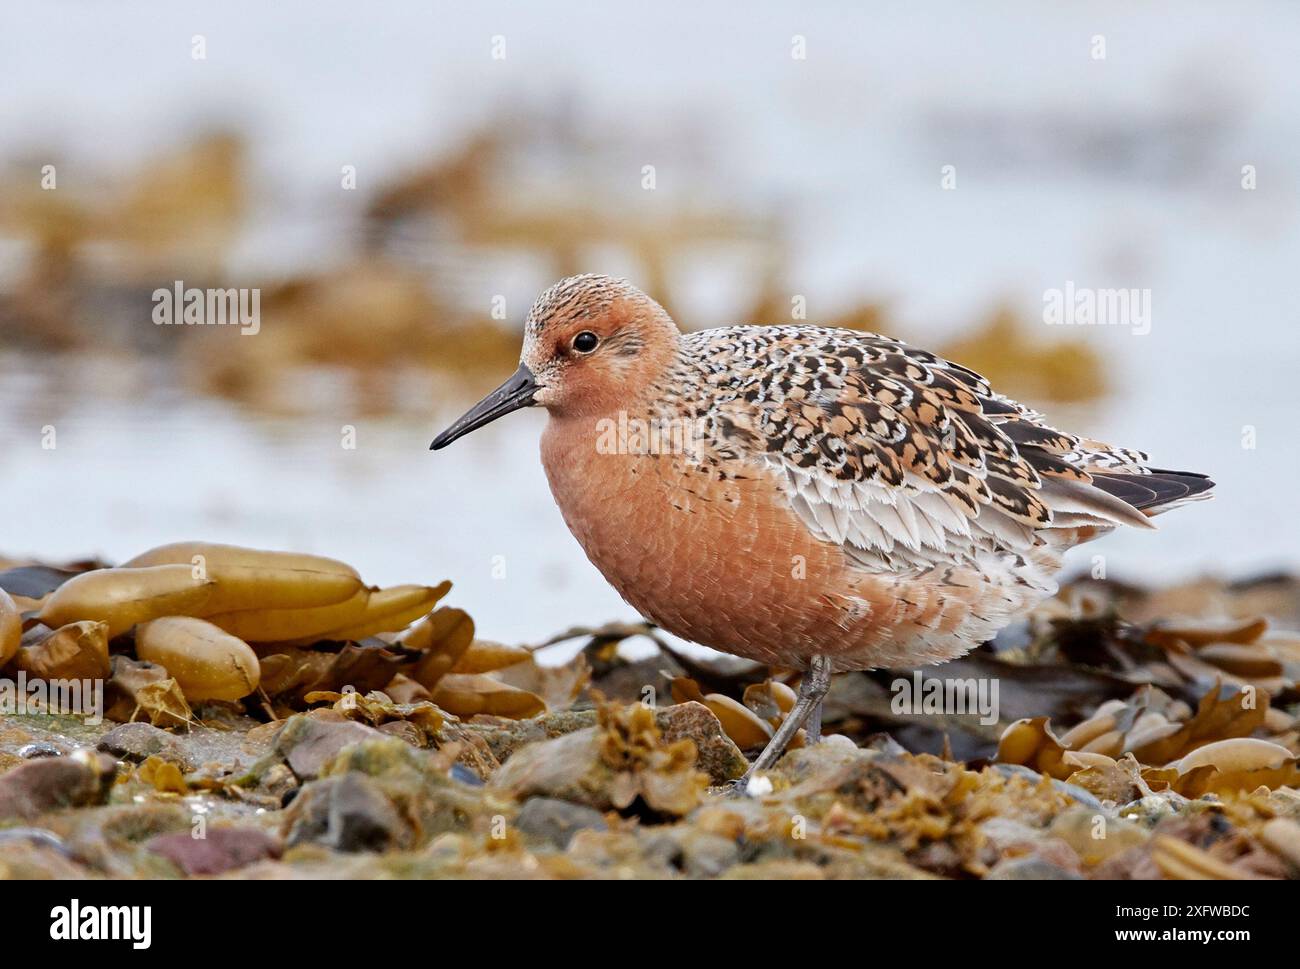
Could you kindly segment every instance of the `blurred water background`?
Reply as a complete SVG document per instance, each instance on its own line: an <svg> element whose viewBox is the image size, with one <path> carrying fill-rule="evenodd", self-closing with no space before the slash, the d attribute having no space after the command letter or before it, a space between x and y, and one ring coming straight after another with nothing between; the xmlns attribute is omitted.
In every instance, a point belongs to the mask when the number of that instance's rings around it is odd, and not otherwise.
<svg viewBox="0 0 1300 969"><path fill-rule="evenodd" d="M552 504L535 450L543 414L517 414L436 455L425 450L434 433L513 369L523 315L537 290L570 271L627 274L691 327L790 320L792 297L806 300L808 320L875 328L966 361L1068 429L1152 451L1156 464L1213 474L1219 498L1161 519L1159 534L1120 534L1075 555L1081 570L1103 552L1109 575L1152 585L1205 573L1232 578L1300 566L1300 531L1288 507L1297 473L1300 225L1300 9L1293 4L823 4L497 4L58 3L0 7L0 557L121 560L165 540L198 538L327 553L351 561L373 583L455 580L453 596L489 638L535 642L571 625L634 617L579 551ZM262 329L154 326L150 293L174 283L260 289ZM1066 286L1150 289L1151 327L1046 325L1042 294ZM49 164L58 187L41 188Z"/></svg>

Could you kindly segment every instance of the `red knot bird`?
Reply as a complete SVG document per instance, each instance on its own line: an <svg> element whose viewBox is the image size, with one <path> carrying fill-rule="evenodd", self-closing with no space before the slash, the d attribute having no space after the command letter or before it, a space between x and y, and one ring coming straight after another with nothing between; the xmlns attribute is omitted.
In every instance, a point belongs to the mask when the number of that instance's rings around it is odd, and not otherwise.
<svg viewBox="0 0 1300 969"><path fill-rule="evenodd" d="M1039 414L997 392L973 370L881 335L812 325L732 326L683 334L664 308L630 284L602 275L578 275L558 282L540 296L527 316L519 370L434 440L434 450L516 409L539 404L549 411L540 454L555 499L570 530L605 578L645 617L677 636L755 661L803 671L798 701L746 775L770 768L801 727L811 743L819 738L821 704L834 672L940 663L963 655L1055 590L1064 551L1122 525L1150 528L1149 516L1208 495L1213 483L1201 474L1152 469L1145 454L1053 429Z"/></svg>

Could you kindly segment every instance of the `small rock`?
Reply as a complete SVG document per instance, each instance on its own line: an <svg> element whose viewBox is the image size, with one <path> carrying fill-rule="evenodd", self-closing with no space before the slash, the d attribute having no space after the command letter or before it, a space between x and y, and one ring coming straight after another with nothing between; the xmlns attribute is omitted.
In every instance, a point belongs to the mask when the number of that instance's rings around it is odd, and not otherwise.
<svg viewBox="0 0 1300 969"><path fill-rule="evenodd" d="M286 764L278 763L273 765L261 775L259 790L266 796L284 803L296 793L300 786L298 779Z"/></svg>
<svg viewBox="0 0 1300 969"><path fill-rule="evenodd" d="M1076 784L1061 780L1053 779L1053 785L1060 792L1070 797L1080 804L1097 812L1101 812L1105 810L1100 800L1090 791Z"/></svg>
<svg viewBox="0 0 1300 969"><path fill-rule="evenodd" d="M770 822L768 810L758 801L740 798L719 798L705 803L690 816L689 820L697 830L706 831L737 842L748 839L750 831L763 831Z"/></svg>
<svg viewBox="0 0 1300 969"><path fill-rule="evenodd" d="M1096 796L1089 791L1077 785L1058 779L1052 779L1051 783L1059 792L1088 807L1098 811L1104 811L1103 806ZM1034 784L1039 783L1044 775L1024 765L1004 763L996 763L989 766L1007 776L1020 776Z"/></svg>
<svg viewBox="0 0 1300 969"><path fill-rule="evenodd" d="M1293 867L1300 868L1300 824L1290 819L1278 817L1270 820L1264 824L1261 830L1261 838L1266 845L1289 862Z"/></svg>
<svg viewBox="0 0 1300 969"><path fill-rule="evenodd" d="M692 701L655 710L655 722L666 744L688 737L695 742L698 756L696 767L709 775L711 785L722 785L743 775L749 766L745 756L723 730L715 715L701 704ZM494 721L481 717L472 723L463 724L461 728L481 735L498 761L503 763L518 749L527 744L571 734L595 726L597 718L595 710L568 710L519 721Z"/></svg>
<svg viewBox="0 0 1300 969"><path fill-rule="evenodd" d="M485 783L482 777L459 762L452 765L449 772L451 778L460 783L475 787L482 787Z"/></svg>
<svg viewBox="0 0 1300 969"><path fill-rule="evenodd" d="M417 749L422 748L426 745L425 734L416 724L405 720L394 720L382 724L377 728L380 732L392 736L396 736Z"/></svg>
<svg viewBox="0 0 1300 969"><path fill-rule="evenodd" d="M1000 855L1008 851L1035 847L1046 839L1046 833L1041 829L1032 827L1020 821L1002 817L992 817L979 824L978 829L993 850Z"/></svg>
<svg viewBox="0 0 1300 969"><path fill-rule="evenodd" d="M471 722L458 725L460 729L480 735L486 742L492 755L502 763L513 754L515 750L527 744L557 737L594 726L597 720L596 710L592 709L560 711L522 720L509 720L505 718L491 718L481 715ZM454 738L456 725L448 725L449 731Z"/></svg>
<svg viewBox="0 0 1300 969"><path fill-rule="evenodd" d="M676 826L647 836L645 850L648 857L679 870L691 877L711 878L719 875L740 861L740 848L734 841L712 833L698 830L688 826Z"/></svg>
<svg viewBox="0 0 1300 969"><path fill-rule="evenodd" d="M324 765L336 756L343 748L369 740L385 738L385 734L373 728L351 720L298 715L290 718L276 738L274 751L281 756L299 779L308 780L318 777Z"/></svg>
<svg viewBox="0 0 1300 969"><path fill-rule="evenodd" d="M1187 812L1190 803L1189 799L1171 790L1163 790L1137 799L1119 808L1116 813L1122 819L1144 824L1151 827L1165 818L1182 815Z"/></svg>
<svg viewBox="0 0 1300 969"><path fill-rule="evenodd" d="M24 745L15 752L21 758L31 760L46 757L52 757L65 756L68 752L64 747L48 742L37 742Z"/></svg>
<svg viewBox="0 0 1300 969"><path fill-rule="evenodd" d="M994 866L986 876L986 880L1080 880L1083 876L1038 857L1024 857L1005 859Z"/></svg>
<svg viewBox="0 0 1300 969"><path fill-rule="evenodd" d="M350 771L308 784L294 801L290 810L288 845L313 842L344 852L381 851L409 847L413 841L412 833L381 788L374 780L359 772Z"/></svg>
<svg viewBox="0 0 1300 969"><path fill-rule="evenodd" d="M848 744L822 742L815 745L789 751L780 759L770 773L770 777L783 778L790 786L796 786L805 793L834 790L845 785L853 785L871 771L882 758L874 752Z"/></svg>
<svg viewBox="0 0 1300 969"><path fill-rule="evenodd" d="M363 775L350 772L341 775L330 799L327 830L324 843L340 851L382 851L401 842L405 827L389 800L377 786Z"/></svg>
<svg viewBox="0 0 1300 969"><path fill-rule="evenodd" d="M1124 804L1141 797L1143 789L1137 763L1131 757L1124 760L1110 763L1101 762L1074 773L1069 783L1088 791L1104 804Z"/></svg>
<svg viewBox="0 0 1300 969"><path fill-rule="evenodd" d="M604 832L607 828L604 817L600 812L592 808L557 799L544 797L531 797L524 804L515 821L515 827L523 832L549 841L562 849L566 848L575 833L579 830L589 829Z"/></svg>
<svg viewBox="0 0 1300 969"><path fill-rule="evenodd" d="M872 751L894 757L906 755L908 751L889 733L877 733L867 737L862 749Z"/></svg>
<svg viewBox="0 0 1300 969"><path fill-rule="evenodd" d="M601 759L601 736L597 727L589 727L551 739L543 740L523 746L510 757L488 782L489 789L503 791L521 799L536 795L582 804L604 811L611 807L608 790L613 774Z"/></svg>
<svg viewBox="0 0 1300 969"><path fill-rule="evenodd" d="M61 880L66 882L79 881L92 877L92 872L77 861L58 850L43 843L32 841L15 840L6 844L0 852L0 881L12 881L41 880L46 881Z"/></svg>
<svg viewBox="0 0 1300 969"><path fill-rule="evenodd" d="M1052 822L1049 829L1051 835L1062 840L1072 848L1084 864L1091 866L1099 864L1122 852L1146 843L1151 835L1144 827L1119 817L1109 817L1087 808L1076 807L1060 813Z"/></svg>
<svg viewBox="0 0 1300 969"><path fill-rule="evenodd" d="M92 761L67 757L41 758L19 766L0 776L0 820L16 819L31 820L49 810L103 803L111 786L116 764L111 759L98 754L100 759Z"/></svg>
<svg viewBox="0 0 1300 969"><path fill-rule="evenodd" d="M58 852L64 856L70 858L74 857L72 852L61 838L53 832L43 828L27 827L0 828L0 844L23 842L42 846Z"/></svg>
<svg viewBox="0 0 1300 969"><path fill-rule="evenodd" d="M711 785L721 785L743 776L749 766L746 758L738 747L724 731L716 716L705 705L691 701L656 710L656 722L665 743L671 743L687 737L695 742L698 756L696 767L709 775Z"/></svg>
<svg viewBox="0 0 1300 969"><path fill-rule="evenodd" d="M373 781L397 810L398 814L420 838L448 831L459 831L474 827L478 818L499 815L503 805L486 803L484 786L472 786L453 779L443 756L414 749L397 738L385 737L381 739L348 746L322 768L322 774L328 778L355 772Z"/></svg>
<svg viewBox="0 0 1300 969"><path fill-rule="evenodd" d="M837 747L842 750L857 749L857 746L851 738L841 734L829 734L821 738L820 743L829 745L833 748Z"/></svg>
<svg viewBox="0 0 1300 969"><path fill-rule="evenodd" d="M1010 818L994 817L986 820L978 826L989 849L1003 860L993 866L996 871L1002 862L1013 859L1022 860L1029 857L1071 873L1077 874L1080 869L1081 857L1071 842L1057 835L1057 831L1035 827ZM1074 808L1075 811L1086 811L1081 808Z"/></svg>
<svg viewBox="0 0 1300 969"><path fill-rule="evenodd" d="M493 753L485 735L477 730L470 729L470 724L448 721L444 725L439 737L439 748L455 743L460 749L457 764L466 771L475 775L480 784L500 767L500 763Z"/></svg>
<svg viewBox="0 0 1300 969"><path fill-rule="evenodd" d="M754 774L746 784L744 793L749 797L758 798L765 797L773 792L774 786L770 778L762 774Z"/></svg>
<svg viewBox="0 0 1300 969"><path fill-rule="evenodd" d="M733 866L721 876L728 880L780 881L823 880L827 877L824 871L815 863L783 858L774 858L748 864Z"/></svg>
<svg viewBox="0 0 1300 969"><path fill-rule="evenodd" d="M648 851L646 841L630 830L617 830L600 832L587 829L576 832L564 857L577 865L603 872L617 872L619 878L667 878L678 872L673 863L679 858L676 846L659 845L657 851Z"/></svg>
<svg viewBox="0 0 1300 969"><path fill-rule="evenodd" d="M709 786L708 774L696 768L697 750L688 738L668 743L659 732L653 711L638 704L615 708L603 715L601 725L528 745L517 751L491 778L487 788L521 799L538 794L584 805L603 811L629 809L638 798L652 811L681 816L693 809Z"/></svg>
<svg viewBox="0 0 1300 969"><path fill-rule="evenodd" d="M964 868L964 859L955 846L945 841L932 841L921 844L907 855L907 861L927 871L941 876L954 877L960 874Z"/></svg>
<svg viewBox="0 0 1300 969"><path fill-rule="evenodd" d="M260 829L244 827L214 827L207 829L205 838L194 838L190 832L179 832L157 836L146 843L146 849L167 858L187 875L211 875L241 868L260 860L279 857L280 849L278 842Z"/></svg>
<svg viewBox="0 0 1300 969"><path fill-rule="evenodd" d="M119 759L136 763L141 763L152 755L173 763L185 770L191 770L193 766L180 743L168 732L145 722L131 722L114 727L100 739L96 749L110 754Z"/></svg>

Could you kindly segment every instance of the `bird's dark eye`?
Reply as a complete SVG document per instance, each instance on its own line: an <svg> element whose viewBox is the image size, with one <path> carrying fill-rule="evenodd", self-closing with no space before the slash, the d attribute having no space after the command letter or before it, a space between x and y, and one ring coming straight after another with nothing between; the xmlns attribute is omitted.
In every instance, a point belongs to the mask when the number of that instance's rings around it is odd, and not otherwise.
<svg viewBox="0 0 1300 969"><path fill-rule="evenodd" d="M599 343L599 339L596 334L590 331L582 331L573 338L572 345L574 349L581 353L590 353L594 351Z"/></svg>

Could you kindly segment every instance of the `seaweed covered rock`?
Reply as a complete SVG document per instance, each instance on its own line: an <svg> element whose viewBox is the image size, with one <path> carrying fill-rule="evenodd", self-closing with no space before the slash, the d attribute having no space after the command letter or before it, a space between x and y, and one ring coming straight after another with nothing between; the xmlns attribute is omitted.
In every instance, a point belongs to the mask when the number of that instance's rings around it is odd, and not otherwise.
<svg viewBox="0 0 1300 969"><path fill-rule="evenodd" d="M598 725L521 748L506 762L489 783L489 788L520 798L537 795L571 801L600 810L626 810L639 800L651 812L680 816L695 808L709 785L709 776L696 768L698 752L694 741L688 738L666 743L652 709L639 704L624 706L605 704L598 709Z"/></svg>
<svg viewBox="0 0 1300 969"><path fill-rule="evenodd" d="M380 851L415 847L442 832L480 829L487 830L492 818L501 816L503 806L486 802L483 787L461 782L453 777L453 762L448 756L417 750L401 740L379 734L380 738L345 746L334 758L321 765L319 778L304 785L287 810L283 830L290 846L310 842L342 851Z"/></svg>
<svg viewBox="0 0 1300 969"><path fill-rule="evenodd" d="M727 734L715 715L701 703L692 701L653 709L654 721L664 742L670 743L689 738L696 747L698 768L708 774L712 785L722 785L743 775L749 765L744 754ZM483 739L497 760L503 763L524 745L558 737L597 726L600 714L594 709L560 711L524 720L480 717L456 729Z"/></svg>

